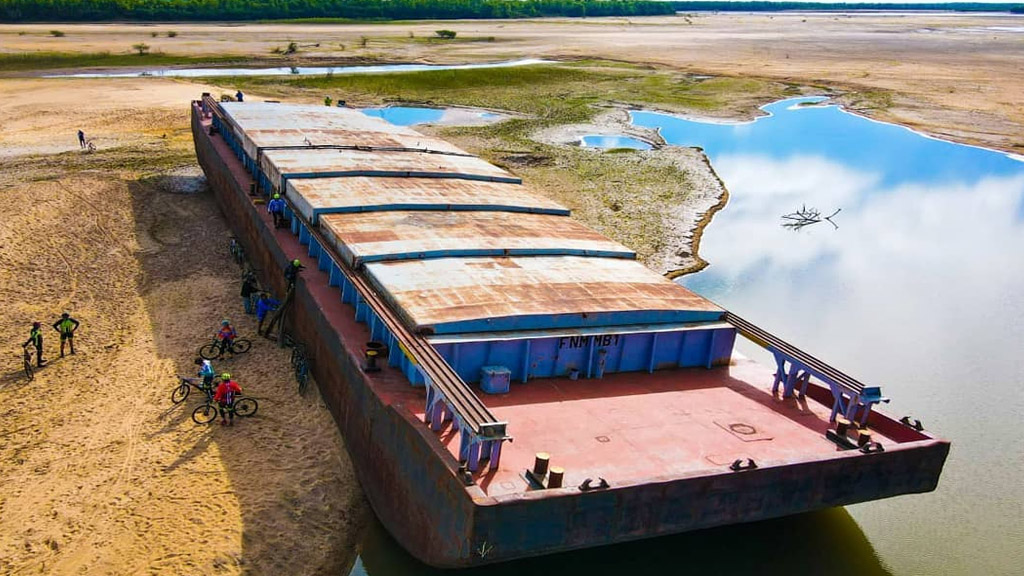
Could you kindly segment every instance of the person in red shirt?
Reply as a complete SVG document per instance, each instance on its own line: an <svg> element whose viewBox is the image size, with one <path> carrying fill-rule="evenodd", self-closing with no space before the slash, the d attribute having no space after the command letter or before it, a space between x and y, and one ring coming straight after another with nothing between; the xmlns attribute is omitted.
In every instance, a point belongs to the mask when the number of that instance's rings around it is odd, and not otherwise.
<svg viewBox="0 0 1024 576"><path fill-rule="evenodd" d="M234 355L232 348L233 341L238 335L228 320L223 320L221 323L221 327L216 336L219 341L220 345L219 355L222 356L226 352Z"/></svg>
<svg viewBox="0 0 1024 576"><path fill-rule="evenodd" d="M221 426L229 423L233 426L234 412L234 403L236 395L241 394L241 389L237 382L231 379L230 373L223 373L221 376L221 381L215 390L213 400L218 403L221 420ZM226 415L230 420L225 419Z"/></svg>

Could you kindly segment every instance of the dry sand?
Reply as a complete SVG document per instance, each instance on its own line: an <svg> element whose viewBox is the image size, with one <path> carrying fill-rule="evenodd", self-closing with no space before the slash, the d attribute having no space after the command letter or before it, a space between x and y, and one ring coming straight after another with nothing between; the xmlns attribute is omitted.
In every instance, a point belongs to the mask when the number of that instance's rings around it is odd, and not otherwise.
<svg viewBox="0 0 1024 576"><path fill-rule="evenodd" d="M129 52L131 44L143 42L169 54L271 57L271 50L293 41L301 45L299 59L422 61L450 63L524 58L602 58L662 65L700 73L763 77L802 84L827 85L851 92L845 103L871 116L904 124L936 135L1019 153L1024 152L1024 65L1024 16L924 13L918 14L700 14L671 17L439 22L331 25L215 24L180 24L0 25L0 51ZM440 27L456 30L461 40L481 39L490 41L431 42L427 39ZM891 105L879 109L876 91L894 91ZM50 37L52 28L66 32L65 38ZM168 30L179 32L176 38L165 37Z"/></svg>
<svg viewBox="0 0 1024 576"><path fill-rule="evenodd" d="M251 353L215 365L234 374L246 393L260 399L260 413L229 428L196 425L190 418L198 393L176 407L169 401L176 374L192 374L194 349L209 338L221 318L233 318L242 335L254 336L255 323L241 311L238 268L228 259L226 227L210 194L195 191L199 173L194 167L146 175L128 170L89 170L88 162L110 164L110 149L123 144L155 150L180 147L180 132L188 99L202 88L162 81L41 84L37 81L8 81L0 85L0 117L11 118L0 135L6 168L16 159L17 175L7 168L0 187L7 209L0 235L0 298L6 311L0 318L0 341L8 343L0 369L0 574L98 574L287 574L343 573L353 560L354 534L368 514L335 424L314 390L301 398L291 377L288 353L259 338ZM30 384L21 376L19 347L32 319L52 323L63 308L81 321L77 355L58 359L52 331L45 336L46 355L51 361ZM101 151L91 155L78 152L73 131L80 125L101 137ZM13 157L11 143L22 152Z"/></svg>

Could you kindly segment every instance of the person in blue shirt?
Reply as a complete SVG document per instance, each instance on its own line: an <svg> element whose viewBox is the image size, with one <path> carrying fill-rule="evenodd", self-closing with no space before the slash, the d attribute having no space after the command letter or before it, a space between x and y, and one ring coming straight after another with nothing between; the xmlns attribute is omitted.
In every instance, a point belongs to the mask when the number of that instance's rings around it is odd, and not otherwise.
<svg viewBox="0 0 1024 576"><path fill-rule="evenodd" d="M280 196L280 194L275 193L270 201L267 205L267 210L272 216L275 228L280 228L285 221L285 201Z"/></svg>
<svg viewBox="0 0 1024 576"><path fill-rule="evenodd" d="M195 362L196 365L200 366L198 373L199 376L203 378L202 387L212 393L212 386L213 380L216 374L211 361L196 357Z"/></svg>
<svg viewBox="0 0 1024 576"><path fill-rule="evenodd" d="M257 333L262 335L262 326L265 319L268 314L276 310L280 305L279 301L271 297L269 293L265 292L261 294L260 298L257 302L256 309L256 313L258 320L258 326ZM270 329L268 326L268 333Z"/></svg>
<svg viewBox="0 0 1024 576"><path fill-rule="evenodd" d="M244 96L241 90L238 90L235 96L236 96L236 100L239 102L243 102L243 98Z"/></svg>

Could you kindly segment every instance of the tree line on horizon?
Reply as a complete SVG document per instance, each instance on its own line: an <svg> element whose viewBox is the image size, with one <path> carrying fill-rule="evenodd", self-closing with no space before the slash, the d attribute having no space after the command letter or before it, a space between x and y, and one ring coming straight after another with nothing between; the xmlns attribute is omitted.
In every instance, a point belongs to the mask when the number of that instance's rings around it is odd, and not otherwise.
<svg viewBox="0 0 1024 576"><path fill-rule="evenodd" d="M313 19L319 18L367 20L466 19L502 19L509 18L664 15L676 12L673 3L647 0L0 0L0 21L13 22L40 21L98 21L121 20L155 21L254 20Z"/></svg>

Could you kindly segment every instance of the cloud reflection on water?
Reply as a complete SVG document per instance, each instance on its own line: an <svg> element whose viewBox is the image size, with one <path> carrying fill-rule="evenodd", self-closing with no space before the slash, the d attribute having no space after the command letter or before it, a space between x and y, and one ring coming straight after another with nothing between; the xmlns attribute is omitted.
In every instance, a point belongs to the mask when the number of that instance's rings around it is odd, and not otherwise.
<svg viewBox="0 0 1024 576"><path fill-rule="evenodd" d="M894 400L888 411L897 415L911 412L954 443L938 492L926 496L899 498L850 508L885 562L901 573L1012 573L1023 553L1010 534L1020 534L1019 519L1024 516L1024 443L992 441L1016 436L1020 414L1024 412L1024 358L1019 349L1024 336L1024 164L1001 153L928 138L908 130L855 116L835 107L802 107L788 100L764 107L771 115L740 126L704 123L657 114L634 112L636 124L658 128L669 143L702 146L730 191L730 202L705 231L700 252L711 266L679 281L865 381L880 385ZM807 205L827 214L840 207L838 230L824 222L795 231L781 227L781 216Z"/></svg>

